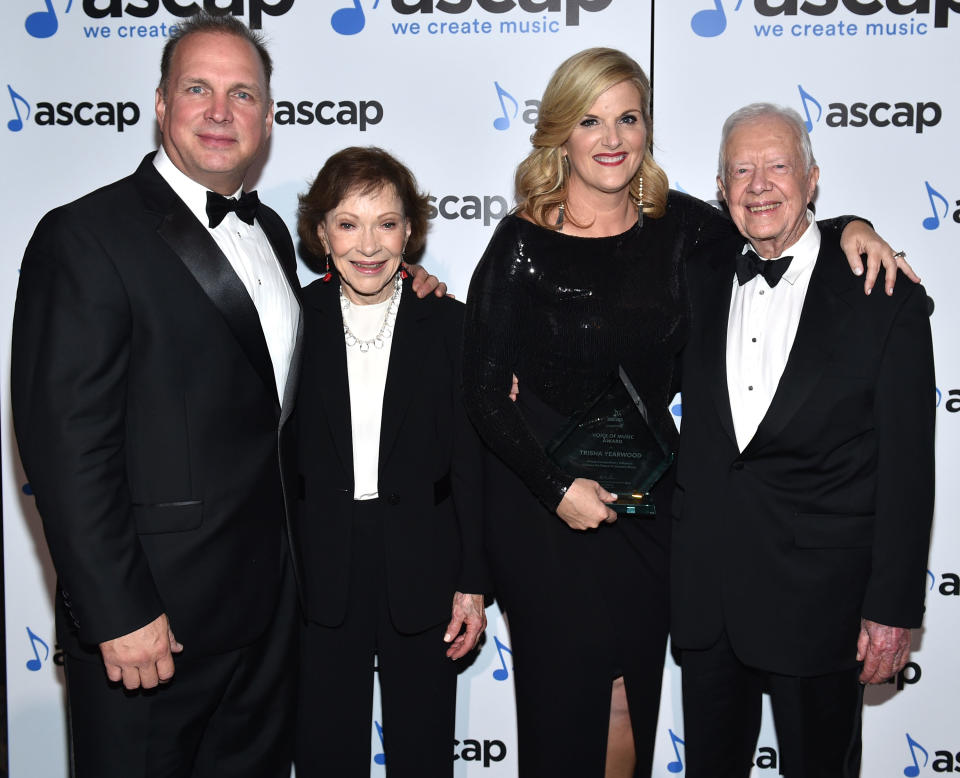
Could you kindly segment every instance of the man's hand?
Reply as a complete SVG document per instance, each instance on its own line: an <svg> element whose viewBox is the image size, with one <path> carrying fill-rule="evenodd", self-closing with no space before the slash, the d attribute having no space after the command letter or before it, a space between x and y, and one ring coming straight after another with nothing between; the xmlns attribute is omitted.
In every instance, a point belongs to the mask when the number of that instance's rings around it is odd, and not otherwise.
<svg viewBox="0 0 960 778"><path fill-rule="evenodd" d="M865 684L874 683L882 683L897 673L906 665L910 655L910 629L887 626L862 618L860 633L857 644L857 661L863 661L863 669L860 675L860 681Z"/></svg>
<svg viewBox="0 0 960 778"><path fill-rule="evenodd" d="M177 642L170 627L166 614L161 614L158 618L132 633L100 643L100 648L108 678L113 682L122 681L126 689L155 688L158 683L167 682L174 674L174 663L172 653L180 653L184 647Z"/></svg>
<svg viewBox="0 0 960 778"><path fill-rule="evenodd" d="M455 592L453 599L451 619L443 638L444 642L451 643L445 655L452 660L456 660L464 656L474 648L487 623L484 607L484 595ZM466 626L464 633L459 635L462 625Z"/></svg>
<svg viewBox="0 0 960 778"><path fill-rule="evenodd" d="M596 481L583 478L576 478L567 490L556 511L559 517L573 529L582 530L595 528L604 523L611 523L617 519L617 514L605 504L616 500L617 496L607 491Z"/></svg>
<svg viewBox="0 0 960 778"><path fill-rule="evenodd" d="M919 278L907 262L903 253L895 254L893 249L865 222L857 220L850 223L845 227L841 236L840 244L851 268L857 276L863 273L861 254L867 254L867 269L864 287L865 294L870 294L876 281L882 263L885 270L885 291L890 296L893 292L898 267L912 282L920 282Z"/></svg>
<svg viewBox="0 0 960 778"><path fill-rule="evenodd" d="M424 267L418 265L414 266L404 263L404 266L413 277L412 284L412 288L419 298L425 298L431 291L438 297L443 297L446 295L447 285L434 276L429 274Z"/></svg>

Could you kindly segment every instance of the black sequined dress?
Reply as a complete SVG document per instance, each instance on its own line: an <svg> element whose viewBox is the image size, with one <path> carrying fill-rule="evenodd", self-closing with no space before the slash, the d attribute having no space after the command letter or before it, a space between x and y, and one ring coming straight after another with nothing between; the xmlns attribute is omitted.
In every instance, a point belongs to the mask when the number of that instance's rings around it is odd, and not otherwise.
<svg viewBox="0 0 960 778"><path fill-rule="evenodd" d="M696 248L715 239L727 243L734 228L720 212L691 197L671 191L664 217L647 218L619 236L586 239L542 228L514 215L502 220L475 271L468 295L464 356L464 389L468 411L491 450L487 545L499 599L508 617L517 696L520 776L603 776L612 679L624 676L638 757L637 775L650 775L668 623L669 504L673 473L668 473L653 491L659 511L655 519L624 518L586 533L571 530L554 512L572 478L549 460L543 449L567 420L597 395L618 365L622 365L639 391L662 438L675 446L678 437L668 406L677 388L675 365L686 338L689 316L684 279L684 263ZM520 396L516 405L508 398L512 374L519 376Z"/></svg>

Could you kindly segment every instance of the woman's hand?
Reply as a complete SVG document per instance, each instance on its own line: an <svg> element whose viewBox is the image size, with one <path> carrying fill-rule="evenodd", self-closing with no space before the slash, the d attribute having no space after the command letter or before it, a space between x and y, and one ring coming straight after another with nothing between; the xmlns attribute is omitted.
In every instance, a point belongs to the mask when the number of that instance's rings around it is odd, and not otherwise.
<svg viewBox="0 0 960 778"><path fill-rule="evenodd" d="M907 262L903 252L894 253L893 248L875 232L872 227L859 219L849 223L843 230L840 241L841 246L854 273L858 276L863 272L861 254L867 254L867 270L864 287L865 294L870 294L877 278L881 264L885 270L885 290L888 295L892 295L898 267L912 282L919 282L919 278Z"/></svg>
<svg viewBox="0 0 960 778"><path fill-rule="evenodd" d="M444 642L451 643L445 655L452 660L456 660L466 655L475 647L480 635L484 631L487 622L484 607L484 599L482 594L467 594L459 592L455 592L453 599L451 618L443 638ZM463 634L459 634L463 624L466 628Z"/></svg>
<svg viewBox="0 0 960 778"><path fill-rule="evenodd" d="M556 511L558 516L573 529L580 530L595 528L604 522L611 523L617 519L617 514L605 504L616 500L617 496L607 491L596 481L583 478L576 478L567 490Z"/></svg>

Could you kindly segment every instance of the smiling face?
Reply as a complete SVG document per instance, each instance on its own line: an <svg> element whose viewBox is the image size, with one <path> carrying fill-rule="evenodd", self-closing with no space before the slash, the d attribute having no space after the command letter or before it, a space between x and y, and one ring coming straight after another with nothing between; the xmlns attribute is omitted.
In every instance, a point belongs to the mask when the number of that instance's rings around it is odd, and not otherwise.
<svg viewBox="0 0 960 778"><path fill-rule="evenodd" d="M241 185L248 169L264 146L272 130L273 112L261 60L249 42L237 36L223 33L198 32L187 35L179 42L173 54L166 89L156 93L156 113L161 132L164 150L178 169L207 188L225 195L232 195Z"/></svg>
<svg viewBox="0 0 960 778"><path fill-rule="evenodd" d="M350 193L334 208L329 211L317 227L317 234L339 273L344 294L353 304L374 304L388 299L394 293L391 282L398 270L411 228L404 216L403 205L393 186L384 184L380 189L367 193Z"/></svg>
<svg viewBox="0 0 960 778"><path fill-rule="evenodd" d="M647 134L643 120L641 96L631 81L622 81L603 92L573 130L562 148L569 163L569 191L572 196L587 196L598 193L627 193L631 181L642 164L646 148Z"/></svg>
<svg viewBox="0 0 960 778"><path fill-rule="evenodd" d="M716 180L728 207L732 218L739 230L750 242L762 257L777 257L800 238L807 226L806 211L817 184L820 169L814 165L806 170L796 132L790 124L778 116L768 115L746 121L736 126L729 134L724 153L724 175Z"/></svg>

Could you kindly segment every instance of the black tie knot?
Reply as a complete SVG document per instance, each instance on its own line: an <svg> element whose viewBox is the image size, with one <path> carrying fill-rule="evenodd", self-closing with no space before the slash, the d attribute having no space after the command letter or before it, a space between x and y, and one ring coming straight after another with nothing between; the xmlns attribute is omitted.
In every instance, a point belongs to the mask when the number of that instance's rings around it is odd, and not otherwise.
<svg viewBox="0 0 960 778"><path fill-rule="evenodd" d="M792 260L793 256L785 256L775 260L762 260L754 250L749 249L736 256L736 274L739 285L743 285L758 275L762 275L771 288L777 285L788 268Z"/></svg>
<svg viewBox="0 0 960 778"><path fill-rule="evenodd" d="M232 197L228 198L215 192L207 191L207 198L206 211L211 229L217 227L231 210L235 212L240 219L248 224L253 225L259 204L259 200L256 191L245 192L237 199Z"/></svg>

